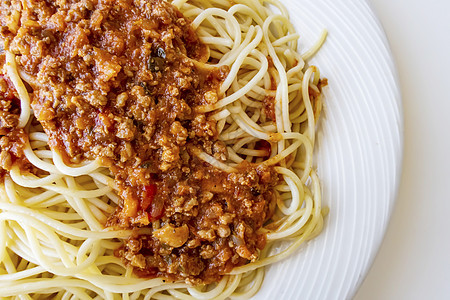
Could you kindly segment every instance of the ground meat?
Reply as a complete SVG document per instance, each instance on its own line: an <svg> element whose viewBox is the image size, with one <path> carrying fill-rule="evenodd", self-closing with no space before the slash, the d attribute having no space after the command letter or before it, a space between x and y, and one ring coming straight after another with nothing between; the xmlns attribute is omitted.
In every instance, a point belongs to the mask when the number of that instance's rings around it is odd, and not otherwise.
<svg viewBox="0 0 450 300"><path fill-rule="evenodd" d="M195 284L216 281L234 267L256 260L265 243L265 236L258 231L273 214L275 199L273 187L279 179L273 169L248 163L239 164L237 173L227 174L198 159L189 149L200 149L221 161L227 161L227 149L218 139L216 122L196 110L196 106L218 102L218 88L229 72L228 67L202 69L193 64L192 60L204 62L208 59L206 46L202 44L190 24L175 7L162 0L81 0L83 1L30 1L19 12L22 21L15 25L2 16L2 24L10 24L1 32L5 47L17 55L19 68L33 80L30 84L33 90L32 105L35 116L49 137L50 148L61 153L67 163L76 163L88 159L99 159L114 175L121 201L105 225L120 228L152 227L154 234L131 237L116 253L141 276L182 279ZM0 115L0 119L13 126L14 121ZM9 164L7 155L0 159Z"/></svg>
<svg viewBox="0 0 450 300"><path fill-rule="evenodd" d="M161 181L157 181L158 189L155 200L163 198L165 202L164 213L158 221L161 227L151 236L146 236L141 248L125 246L117 254L123 256L144 255L146 259L146 268L141 268L139 274L143 276L163 276L173 279L183 278L192 283L202 283L215 281L234 267L257 259L259 251L265 247L265 235L257 232L272 215L276 204L272 189L278 180L277 174L270 168L261 166L257 167L249 163L240 164L238 173L228 174L210 167L194 157L190 159L190 174L164 174ZM190 273L179 266L182 253L201 262L201 272ZM164 255L153 245L162 245L170 254L170 259ZM186 224L189 229L189 236L187 236Z"/></svg>

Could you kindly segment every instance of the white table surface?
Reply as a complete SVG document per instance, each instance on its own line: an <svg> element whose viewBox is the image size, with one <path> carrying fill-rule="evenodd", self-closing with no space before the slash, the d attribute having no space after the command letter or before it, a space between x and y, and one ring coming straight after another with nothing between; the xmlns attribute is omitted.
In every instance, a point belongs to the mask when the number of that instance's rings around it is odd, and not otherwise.
<svg viewBox="0 0 450 300"><path fill-rule="evenodd" d="M384 240L372 267L356 295L354 300L379 299L450 299L450 0L369 0L384 27L397 65L402 92L404 115L404 153L402 179L396 205Z"/></svg>

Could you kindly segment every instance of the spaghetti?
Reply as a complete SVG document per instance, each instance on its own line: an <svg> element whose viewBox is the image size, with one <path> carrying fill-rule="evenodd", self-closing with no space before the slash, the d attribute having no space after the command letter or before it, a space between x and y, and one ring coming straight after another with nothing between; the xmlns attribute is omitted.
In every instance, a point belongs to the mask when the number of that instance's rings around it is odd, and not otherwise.
<svg viewBox="0 0 450 300"><path fill-rule="evenodd" d="M49 106L40 100L47 91L39 80L43 70L36 76L19 63L26 54L13 41L5 39L4 86L11 85L19 102L5 96L4 113L14 120L1 130L6 142L17 147L2 147L0 162L4 172L0 195L0 282L0 295L20 299L54 298L59 299L165 299L171 297L186 299L245 299L255 294L263 282L264 267L288 257L303 243L321 233L325 211L321 206L320 185L312 164L316 125L322 106L321 89L327 82L320 79L319 69L304 62L319 49L325 38L325 32L311 50L300 55L297 48L298 35L289 21L287 11L279 1L199 1L174 0L171 7L161 1L133 1L136 8L151 4L149 11L172 15L186 44L180 47L177 35L172 38L180 53L173 52L162 42L155 48L148 48L145 76L156 76L156 89L151 86L151 78L133 86L141 98L127 92L128 86L115 87L114 102L119 103L151 98L156 108L174 104L166 99L181 99L171 89L157 90L162 82L170 82L171 70L166 64L172 54L179 69L190 67L195 76L208 83L207 87L185 88L192 92L185 102L192 108L185 117L189 124L176 120L156 122L153 135L167 127L176 139L185 136L179 144L161 145L161 149L145 148L145 154L136 153L121 161L85 149L83 153L74 146L80 139L64 140L63 135L73 137L70 128L64 128L54 116L48 117ZM121 117L118 112L99 109L86 113L95 123L81 124L84 139L102 126L105 133L112 130L108 120ZM114 138L105 142L100 149L106 149L110 144L137 139L147 128L142 124L135 127L117 127ZM1 18L13 35L18 36L20 14L27 4L14 4L9 16ZM105 82L128 72L110 65L96 65L95 69ZM88 107L103 107L112 100L96 94ZM183 193L196 195L195 201L176 206L168 201L176 202ZM185 180L185 186L175 182L169 187L165 176L178 166L176 181ZM176 145L181 162L167 158ZM44 30L50 44L59 39ZM201 222L205 219L213 220L210 231ZM74 124L78 121L68 112L68 122L63 124ZM133 171L128 161L135 163L139 158L138 171ZM32 102L25 83L34 90ZM87 12L97 5L87 0ZM182 262L192 255L199 255L194 261ZM126 82L134 81L138 75L130 75ZM288 244L280 250L277 246L284 242ZM175 187L184 191L174 195ZM160 193L168 195L162 203ZM131 15L125 15L123 20L124 25ZM159 120L160 115L152 115L152 120ZM77 109L77 118L85 118ZM22 19L21 24L35 25ZM167 32L178 29L169 25ZM194 28L199 40L190 32ZM84 148L95 148L96 144L90 144ZM133 106L134 113L142 110Z"/></svg>

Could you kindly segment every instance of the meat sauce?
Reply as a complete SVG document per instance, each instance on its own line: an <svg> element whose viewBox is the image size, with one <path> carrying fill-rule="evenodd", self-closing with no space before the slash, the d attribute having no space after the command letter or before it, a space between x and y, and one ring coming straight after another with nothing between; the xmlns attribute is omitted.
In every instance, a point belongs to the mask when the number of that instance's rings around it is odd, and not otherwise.
<svg viewBox="0 0 450 300"><path fill-rule="evenodd" d="M98 159L114 176L121 200L115 212L109 217L106 226L129 229L147 227L154 229L151 235L134 235L116 253L142 277L162 277L174 280L182 279L194 284L217 281L234 267L256 260L259 252L265 245L265 235L258 231L274 212L276 200L273 188L279 178L272 168L246 163L239 165L235 173L225 173L198 159L191 149L200 149L223 163L228 159L225 144L219 140L215 121L209 120L207 115L195 111L196 106L213 103L219 100L218 88L228 73L228 67L210 69L197 67L193 60L207 62L209 49L198 38L190 23L175 7L164 1L157 0L79 1L34 1L19 10L20 22L8 26L2 14L2 35L5 47L17 55L20 69L34 80L29 82L33 89L32 106L36 118L42 125L49 138L50 147L61 154L67 163L79 163L85 160Z"/></svg>
<svg viewBox="0 0 450 300"><path fill-rule="evenodd" d="M0 75L0 178L3 178L7 171L10 171L13 165L18 165L23 170L32 171L33 169L31 165L25 157L23 150L27 140L27 136L24 130L18 128L20 112L20 102L12 83L7 76ZM0 57L0 62L3 66L6 57L1 52Z"/></svg>

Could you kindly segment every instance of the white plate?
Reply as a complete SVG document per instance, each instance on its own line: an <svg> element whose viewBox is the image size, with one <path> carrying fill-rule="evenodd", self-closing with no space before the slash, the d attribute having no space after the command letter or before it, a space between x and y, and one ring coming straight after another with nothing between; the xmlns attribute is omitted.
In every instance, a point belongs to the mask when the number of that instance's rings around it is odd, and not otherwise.
<svg viewBox="0 0 450 300"><path fill-rule="evenodd" d="M324 0L320 1L304 0L281 0L288 7L292 22L300 34L301 49L305 49L315 41L325 27L330 34L324 46L312 61L320 70L323 76L329 79L329 86L325 91L325 109L320 123L316 155L317 169L322 182L323 201L330 209L330 213L326 219L324 231L320 236L303 246L297 254L282 262L268 268L263 285L255 299L351 299L367 273L384 235L396 197L400 175L402 151L402 118L401 101L395 68L386 38L380 24L365 0Z"/></svg>

